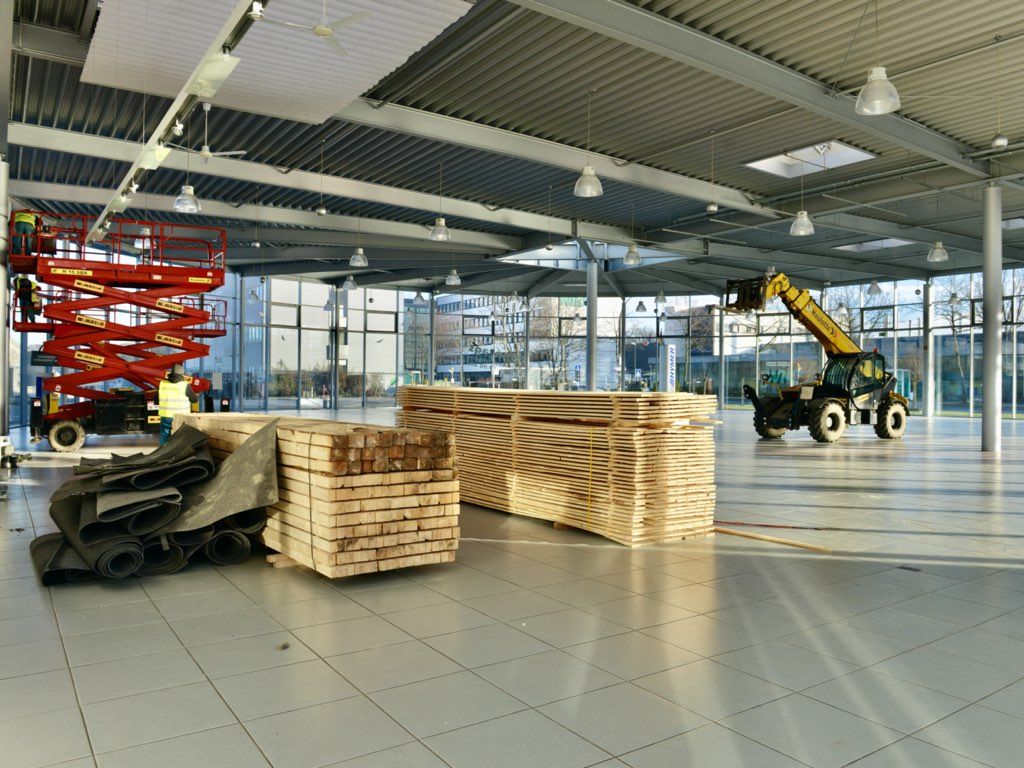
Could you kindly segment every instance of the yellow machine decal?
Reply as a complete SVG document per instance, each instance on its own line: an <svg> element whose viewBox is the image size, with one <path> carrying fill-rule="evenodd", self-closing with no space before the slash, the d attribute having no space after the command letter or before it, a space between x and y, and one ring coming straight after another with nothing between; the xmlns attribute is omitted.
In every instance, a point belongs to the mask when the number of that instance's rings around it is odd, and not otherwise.
<svg viewBox="0 0 1024 768"><path fill-rule="evenodd" d="M158 416L148 416L147 419L147 423L152 424L156 424L160 423L160 417Z"/></svg>
<svg viewBox="0 0 1024 768"><path fill-rule="evenodd" d="M76 351L73 357L77 360L94 364L98 366L102 366L106 359L102 356L80 351Z"/></svg>
<svg viewBox="0 0 1024 768"><path fill-rule="evenodd" d="M177 347L181 347L183 343L182 339L162 333L156 333L155 339L159 342Z"/></svg>
<svg viewBox="0 0 1024 768"><path fill-rule="evenodd" d="M105 287L99 284L84 280L76 279L73 284L74 287L81 290L101 294L105 292Z"/></svg>
<svg viewBox="0 0 1024 768"><path fill-rule="evenodd" d="M168 311L180 313L184 311L184 306L180 304L163 299L159 299L155 302L157 307Z"/></svg>
<svg viewBox="0 0 1024 768"><path fill-rule="evenodd" d="M53 274L62 275L85 276L93 276L93 270L66 268L55 268L51 270Z"/></svg>
<svg viewBox="0 0 1024 768"><path fill-rule="evenodd" d="M210 284L213 282L212 278L204 277L189 277L188 280L189 283Z"/></svg>
<svg viewBox="0 0 1024 768"><path fill-rule="evenodd" d="M75 322L79 324L97 328L105 328L108 322L102 319L83 315L75 315Z"/></svg>

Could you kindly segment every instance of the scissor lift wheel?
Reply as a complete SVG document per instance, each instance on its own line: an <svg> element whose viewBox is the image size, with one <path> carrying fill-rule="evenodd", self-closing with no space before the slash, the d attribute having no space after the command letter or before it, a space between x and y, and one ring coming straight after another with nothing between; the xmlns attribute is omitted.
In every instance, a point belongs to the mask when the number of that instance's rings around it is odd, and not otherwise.
<svg viewBox="0 0 1024 768"><path fill-rule="evenodd" d="M49 431L48 438L52 448L59 452L75 452L83 446L86 438L86 431L78 421L64 420L54 424Z"/></svg>

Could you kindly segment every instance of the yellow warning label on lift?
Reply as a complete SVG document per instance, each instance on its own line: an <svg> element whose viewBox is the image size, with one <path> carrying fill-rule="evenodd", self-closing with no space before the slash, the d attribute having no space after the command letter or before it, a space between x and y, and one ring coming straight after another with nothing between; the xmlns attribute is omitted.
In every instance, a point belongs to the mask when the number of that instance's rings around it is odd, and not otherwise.
<svg viewBox="0 0 1024 768"><path fill-rule="evenodd" d="M165 334L157 333L155 339L159 342L177 347L181 347L183 343L183 339Z"/></svg>
<svg viewBox="0 0 1024 768"><path fill-rule="evenodd" d="M98 328L104 328L107 326L107 322L103 319L82 315L75 315L75 323Z"/></svg>
<svg viewBox="0 0 1024 768"><path fill-rule="evenodd" d="M62 275L85 276L92 276L94 271L86 269L60 268L55 268L51 270L53 274Z"/></svg>
<svg viewBox="0 0 1024 768"><path fill-rule="evenodd" d="M183 305L163 299L159 299L155 302L157 307L168 311L180 313L184 311Z"/></svg>
<svg viewBox="0 0 1024 768"><path fill-rule="evenodd" d="M148 416L147 419L147 423L152 424L156 424L160 423L160 417L158 416Z"/></svg>
<svg viewBox="0 0 1024 768"><path fill-rule="evenodd" d="M102 356L80 351L76 351L74 354L74 358L81 361L95 364L101 366L105 363L105 358Z"/></svg>
<svg viewBox="0 0 1024 768"><path fill-rule="evenodd" d="M76 279L73 283L73 287L80 290L101 294L105 292L105 287L99 284L84 280Z"/></svg>
<svg viewBox="0 0 1024 768"><path fill-rule="evenodd" d="M212 278L204 277L189 277L188 280L189 283L212 284L213 281Z"/></svg>

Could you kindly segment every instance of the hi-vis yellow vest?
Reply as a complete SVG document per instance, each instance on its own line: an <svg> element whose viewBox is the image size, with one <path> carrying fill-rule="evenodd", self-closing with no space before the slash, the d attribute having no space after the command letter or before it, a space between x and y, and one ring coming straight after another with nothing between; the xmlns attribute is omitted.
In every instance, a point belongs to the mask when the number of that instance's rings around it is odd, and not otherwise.
<svg viewBox="0 0 1024 768"><path fill-rule="evenodd" d="M158 413L161 418L170 418L177 414L190 412L190 404L187 394L187 384L184 380L175 383L167 380L161 380L159 387L159 396Z"/></svg>
<svg viewBox="0 0 1024 768"><path fill-rule="evenodd" d="M22 211L14 214L14 224L22 223L26 223L36 226L36 217L34 214Z"/></svg>

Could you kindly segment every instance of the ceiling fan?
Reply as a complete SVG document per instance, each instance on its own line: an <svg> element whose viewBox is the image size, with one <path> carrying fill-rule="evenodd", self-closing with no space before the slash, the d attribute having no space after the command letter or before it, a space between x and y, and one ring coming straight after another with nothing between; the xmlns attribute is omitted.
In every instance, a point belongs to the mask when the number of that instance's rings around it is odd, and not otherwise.
<svg viewBox="0 0 1024 768"><path fill-rule="evenodd" d="M246 154L246 150L224 151L212 152L208 139L208 118L211 107L211 102L203 102L204 118L204 132L203 143L198 153L197 153L204 163L215 157L224 157L241 156ZM171 146L188 151L192 151L190 147L172 144Z"/></svg>
<svg viewBox="0 0 1024 768"><path fill-rule="evenodd" d="M363 21L372 16L372 11L361 11L339 20L332 21L327 17L326 0L323 0L321 20L313 25L297 23L290 21L281 21L265 16L262 2L252 2L252 8L248 14L249 18L255 21L263 20L283 26L308 32L327 43L338 56L347 56L348 52L337 40L336 33L342 29Z"/></svg>

